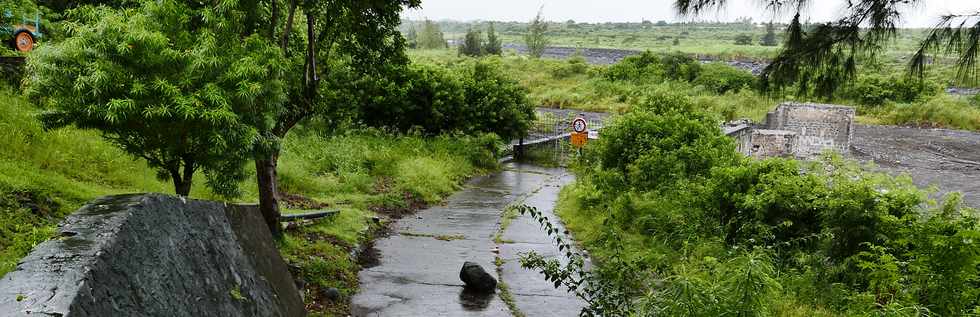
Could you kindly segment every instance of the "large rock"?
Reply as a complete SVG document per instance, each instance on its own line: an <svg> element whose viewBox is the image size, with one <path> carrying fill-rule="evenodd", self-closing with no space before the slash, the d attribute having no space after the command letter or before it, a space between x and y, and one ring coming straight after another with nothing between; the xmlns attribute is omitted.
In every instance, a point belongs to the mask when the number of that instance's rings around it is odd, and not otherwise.
<svg viewBox="0 0 980 317"><path fill-rule="evenodd" d="M465 262L460 272L460 278L465 284L467 289L483 292L494 292L497 284L497 280L479 265L472 262Z"/></svg>
<svg viewBox="0 0 980 317"><path fill-rule="evenodd" d="M0 316L304 316L305 312L302 300L265 224L256 207L190 200L156 194L105 197L92 202L71 215L61 224L59 237L40 244L15 269L0 280Z"/></svg>

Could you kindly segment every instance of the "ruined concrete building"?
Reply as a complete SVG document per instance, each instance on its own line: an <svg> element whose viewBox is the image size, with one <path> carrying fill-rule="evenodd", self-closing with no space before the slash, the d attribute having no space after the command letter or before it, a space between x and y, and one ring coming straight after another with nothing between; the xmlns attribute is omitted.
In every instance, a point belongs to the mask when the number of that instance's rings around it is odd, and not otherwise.
<svg viewBox="0 0 980 317"><path fill-rule="evenodd" d="M815 157L827 150L833 150L844 154L848 151L853 130L854 108L835 105L790 102L781 104L773 111L767 114L765 124L755 125L745 120L727 123L723 128L725 134L735 138L738 150L745 155L759 158L772 157L792 157L804 159Z"/></svg>

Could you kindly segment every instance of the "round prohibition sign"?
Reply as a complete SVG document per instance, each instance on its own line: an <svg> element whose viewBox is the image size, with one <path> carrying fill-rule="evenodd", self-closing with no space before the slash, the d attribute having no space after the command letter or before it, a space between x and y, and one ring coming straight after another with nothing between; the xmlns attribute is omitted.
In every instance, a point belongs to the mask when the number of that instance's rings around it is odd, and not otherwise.
<svg viewBox="0 0 980 317"><path fill-rule="evenodd" d="M573 120L572 125L573 131L577 132L578 133L583 133L587 132L587 123L585 119L580 117Z"/></svg>

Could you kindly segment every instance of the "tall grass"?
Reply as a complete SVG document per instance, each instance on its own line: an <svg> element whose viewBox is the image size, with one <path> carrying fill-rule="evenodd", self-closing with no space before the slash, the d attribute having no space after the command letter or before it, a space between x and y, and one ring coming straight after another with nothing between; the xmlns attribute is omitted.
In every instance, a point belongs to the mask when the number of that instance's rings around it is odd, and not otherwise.
<svg viewBox="0 0 980 317"><path fill-rule="evenodd" d="M944 96L939 96L923 102L894 105L880 112L881 123L888 124L921 127L962 129L980 131L980 105L973 105L962 97Z"/></svg>
<svg viewBox="0 0 980 317"><path fill-rule="evenodd" d="M4 137L0 139L0 276L13 269L17 261L38 243L47 239L54 233L54 227L60 219L92 198L103 195L138 192L170 192L172 188L170 184L156 180L156 174L140 161L135 160L118 149L102 140L97 133L70 128L53 131L44 131L34 116L38 111L24 99L8 89L0 88L0 130L4 131ZM199 197L213 196L201 185L192 193Z"/></svg>

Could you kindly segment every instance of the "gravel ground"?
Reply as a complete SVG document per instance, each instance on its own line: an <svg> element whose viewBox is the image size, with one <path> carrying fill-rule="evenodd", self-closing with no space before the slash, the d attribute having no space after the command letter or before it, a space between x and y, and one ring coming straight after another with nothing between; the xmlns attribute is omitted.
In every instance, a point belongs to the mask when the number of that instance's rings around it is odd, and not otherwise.
<svg viewBox="0 0 980 317"><path fill-rule="evenodd" d="M971 207L980 208L980 133L955 130L933 129L923 129L889 126L873 126L857 125L854 132L851 149L853 157L864 162L873 161L883 170L893 174L908 173L917 186L937 186L940 194L956 191L963 193L964 202Z"/></svg>

